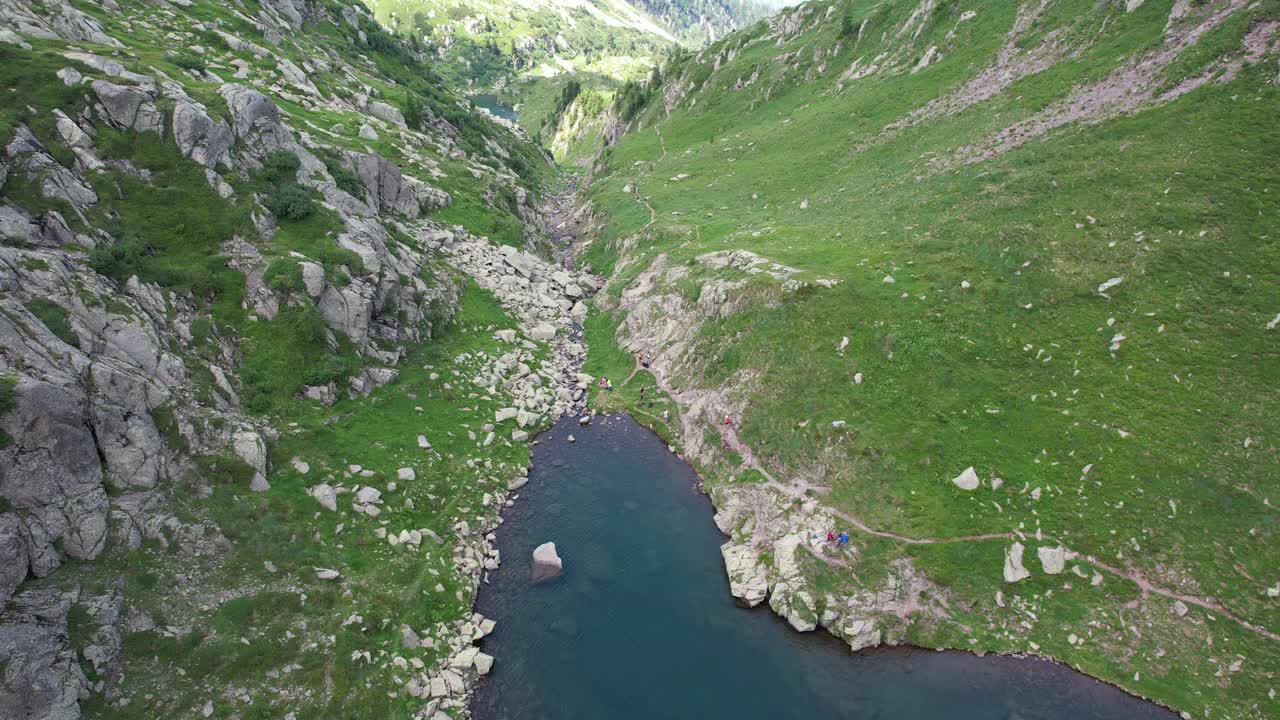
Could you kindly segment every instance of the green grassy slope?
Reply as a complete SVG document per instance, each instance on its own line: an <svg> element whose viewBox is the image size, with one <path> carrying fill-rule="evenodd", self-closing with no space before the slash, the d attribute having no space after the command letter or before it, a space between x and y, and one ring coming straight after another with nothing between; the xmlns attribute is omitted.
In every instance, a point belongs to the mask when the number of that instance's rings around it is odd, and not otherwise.
<svg viewBox="0 0 1280 720"><path fill-rule="evenodd" d="M1280 162L1274 28L1280 4L1207 2L1170 21L1175 2L1150 1L1127 13L1123 3L1057 2L1026 4L959 2L815 3L727 38L666 75L671 114L655 92L626 137L607 153L590 195L606 226L584 258L605 271L628 263L614 293L660 252L676 267L712 250L747 249L799 270L806 287L701 323L692 349L676 365L675 384L721 391L744 402L738 434L775 475L830 487L824 501L881 529L919 538L1014 532L1043 535L1172 591L1215 601L1266 632L1280 631L1276 568L1278 463L1273 429L1279 426L1280 333L1267 326L1280 310L1280 252L1274 170ZM1257 718L1278 711L1269 694L1280 666L1277 641L1199 608L1190 622L1170 614L1168 598L1138 595L1134 584L1111 575L1102 588L1040 574L1013 586L1001 581L1003 541L894 548L953 594L951 621L910 630L916 643L1014 651L1036 648L1183 710ZM1093 95L1074 101L1087 115L1066 125L1053 120L1074 88L1109 82L1118 94L1125 69L1168 51L1136 92L1169 90L1200 76L1208 82L1181 95L1113 111ZM1020 628L1016 611L992 603L996 590L1036 602L1038 620ZM992 81L969 85L1003 55L1015 81L986 96ZM968 494L949 481L971 465L985 483ZM1026 143L1002 153L1000 132L1021 122ZM825 583L852 580L810 568ZM1198 44L1174 42L1199 26ZM831 289L811 284L821 277L840 281Z"/></svg>
<svg viewBox="0 0 1280 720"><path fill-rule="evenodd" d="M489 510L485 497L506 488L507 477L530 462L525 445L504 443L483 447L474 437L502 403L490 398L472 398L450 382L456 371L468 376L481 364L475 353L501 351L489 328L512 324L492 296L473 286L461 296L459 315L439 337L412 350L396 383L365 398L341 401L329 409L299 400L282 407L277 421L285 433L272 451L276 468L271 493L248 494L231 477L215 486L211 498L191 499L178 515L214 522L229 541L229 553L175 565L173 548L150 543L140 551L98 562L83 581L90 590L121 584L131 589L131 611L148 613L158 627L125 636L125 676L110 696L94 695L85 708L88 717L139 718L198 713L207 700L220 713L233 713L248 700L256 717L412 716L424 702L403 692L404 677L414 675L392 663L398 657L431 667L454 651L442 642L437 648L402 648L400 626L409 625L423 637L447 638L446 628L469 615L474 597L460 576L453 550L460 539L458 520L475 525ZM352 510L350 494L338 495L338 512L327 512L306 492L320 481L348 487L372 486L383 490L383 512L375 518ZM375 534L379 528L394 534L403 529L428 530L441 539L426 537L419 548L390 545ZM339 582L317 579L317 567L340 571ZM396 482L398 468L414 468L417 480ZM416 436L430 437L431 451L418 448ZM290 462L296 457L309 466L304 476Z"/></svg>
<svg viewBox="0 0 1280 720"><path fill-rule="evenodd" d="M525 444L476 439L506 395L472 393L470 380L500 348L492 330L516 325L493 297L450 270L437 250L410 234L421 222L432 231L451 224L492 240L522 246L531 207L550 171L539 149L474 113L413 50L338 2L308 2L299 28L283 39L271 23L250 20L270 4L195 2L172 8L138 0L120 0L118 9L76 2L120 47L21 33L0 44L0 80L12 98L0 108L0 145L28 128L65 171L81 174L98 199L80 210L46 192L8 155L0 175L0 201L34 214L55 210L95 245L35 246L4 228L0 245L24 256L22 267L33 272L63 262L100 286L119 288L119 297L68 288L94 312L128 330L136 294L153 291L163 316L156 345L180 357L191 379L149 412L164 439L159 461L168 466L154 493L111 484L111 546L91 562L68 559L59 571L37 578L18 568L21 592L52 597L61 607L39 621L55 629L66 614L68 635L58 653L88 676L79 706L85 717L411 717L432 701L409 689L461 647L452 644L469 625L478 530L493 522L508 480L529 462ZM234 82L259 87L343 190L364 201L369 193L339 158L341 151L377 152L404 172L450 194L451 204L410 217L371 205L359 221L389 233L388 254L422 256L421 273L394 278L424 310L411 321L393 293L377 298L383 331L366 355L326 320L304 289L298 253L319 264L335 292L359 279L372 288L394 270L370 268L342 242L344 215L296 182L299 158L291 152L266 153L260 169L240 160L217 167L227 184L224 197L174 142L173 92L200 100L216 122L231 119L219 87ZM74 51L101 54L128 71L160 79L166 92L156 96L163 132L117 130L103 120L89 86L58 79L63 67L100 80L118 76L66 56ZM253 468L210 439L228 436L243 424L270 439L269 492L248 492ZM258 312L228 254L234 238L260 253L279 308L272 318ZM55 128L57 110L93 129L92 151L104 164L85 170ZM78 342L62 296L29 300L32 316L69 344ZM0 691L5 704L27 691L40 663L10 646L13 660ZM373 116L356 108L369 95L406 115L407 128L382 124L377 140L358 133ZM0 414L15 410L15 385L33 372L13 360L20 352L0 357ZM363 398L346 388L364 366L396 365L397 380ZM280 61L306 66L313 97L280 81ZM359 513L351 501L357 485L382 491L381 515ZM343 487L335 511L325 510L307 491L321 482ZM338 401L329 407L300 396L302 387L335 383ZM385 533L405 529L428 534L419 548L388 544ZM25 511L7 475L0 512ZM400 626L410 626L431 644L406 648ZM148 531L132 551L122 539L136 521ZM457 687L439 716L458 715L463 693ZM6 294L35 292L16 285L6 267ZM102 363L100 340L79 348ZM0 623L9 623L14 604L0 603ZM414 480L397 479L401 467L415 470ZM320 567L339 572L338 579L319 578ZM216 30L248 42L236 48ZM0 430L0 450L15 438ZM37 3L36 14L59 10Z"/></svg>

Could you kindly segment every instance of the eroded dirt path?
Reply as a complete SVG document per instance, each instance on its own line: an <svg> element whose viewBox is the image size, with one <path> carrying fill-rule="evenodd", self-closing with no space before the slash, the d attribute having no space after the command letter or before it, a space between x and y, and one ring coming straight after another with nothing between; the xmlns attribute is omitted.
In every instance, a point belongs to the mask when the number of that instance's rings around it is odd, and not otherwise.
<svg viewBox="0 0 1280 720"><path fill-rule="evenodd" d="M1058 543L1067 553L1117 577L1134 583L1139 589L1143 598L1153 594L1205 609L1232 620L1248 630L1274 641L1280 642L1280 635L1267 628L1242 618L1219 603L1203 598L1174 591L1156 585L1137 570L1122 568L1101 561L1092 555L1076 552L1064 544ZM802 498L813 492L829 492L829 487L810 483L801 477L785 482L780 481L761 464L752 449L738 437L736 424L721 424L718 428L726 445L743 459L743 464L761 474L766 480L765 485L789 497ZM910 545L927 545L1024 539L1012 532L979 534L951 537L916 537L879 529L871 526L858 517L826 505L823 509L864 533ZM811 553L816 558L830 565L849 567L842 559ZM674 397L669 386L658 372L653 374L659 389ZM638 361L627 382L642 368Z"/></svg>
<svg viewBox="0 0 1280 720"><path fill-rule="evenodd" d="M1137 570L1122 568L1103 562L1091 555L1074 551L1059 540L1058 544L1070 555L1080 559L1119 578L1133 582L1139 589L1143 599L1153 594L1205 609L1232 620L1248 630L1274 641L1280 642L1280 634L1237 615L1219 603L1203 598L1174 591L1156 585ZM718 426L725 445L741 457L745 466L760 473L766 480L767 486L789 497L800 498L813 493L825 493L831 491L829 487L810 483L803 478L795 478L786 482L780 481L759 462L752 448L738 437L736 424L723 424ZM958 543L1021 540L1025 538L1013 532L987 533L950 537L915 537L875 528L856 516L826 505L824 509L865 534L911 545L934 545ZM632 190L632 196L649 210L650 218L645 230L656 223L656 211L646 196L640 194L638 180ZM652 371L658 389L674 398L675 394L660 372ZM831 565L849 567L842 559L810 553L816 558ZM659 160L665 159L667 153L664 140L659 129L656 125L654 129L660 143L662 154ZM622 384L628 384L642 368L637 357L635 367ZM656 416L639 411L656 420Z"/></svg>

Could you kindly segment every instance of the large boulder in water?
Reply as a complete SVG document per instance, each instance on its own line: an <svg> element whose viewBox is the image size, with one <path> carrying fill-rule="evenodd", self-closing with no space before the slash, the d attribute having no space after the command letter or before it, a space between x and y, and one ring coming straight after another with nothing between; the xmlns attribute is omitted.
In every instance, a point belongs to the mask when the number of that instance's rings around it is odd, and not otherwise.
<svg viewBox="0 0 1280 720"><path fill-rule="evenodd" d="M563 574L563 563L556 551L554 542L547 542L534 549L532 556L533 560L531 577L534 582L538 582L555 578Z"/></svg>

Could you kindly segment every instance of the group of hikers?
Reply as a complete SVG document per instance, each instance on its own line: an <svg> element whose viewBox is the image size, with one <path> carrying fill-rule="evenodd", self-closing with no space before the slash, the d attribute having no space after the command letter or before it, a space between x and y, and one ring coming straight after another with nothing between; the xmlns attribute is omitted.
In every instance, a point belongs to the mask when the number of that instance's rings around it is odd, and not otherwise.
<svg viewBox="0 0 1280 720"><path fill-rule="evenodd" d="M827 544L833 544L838 547L843 547L849 544L849 534L845 531L841 531L837 533L834 531L827 531Z"/></svg>

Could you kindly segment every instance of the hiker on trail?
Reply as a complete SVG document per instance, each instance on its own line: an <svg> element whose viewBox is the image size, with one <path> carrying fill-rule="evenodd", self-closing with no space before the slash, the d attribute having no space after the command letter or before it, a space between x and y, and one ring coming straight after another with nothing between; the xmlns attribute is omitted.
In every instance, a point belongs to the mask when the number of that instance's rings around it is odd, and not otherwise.
<svg viewBox="0 0 1280 720"><path fill-rule="evenodd" d="M839 542L838 540L840 546L846 546L849 542L849 536L847 532L842 531L839 536Z"/></svg>
<svg viewBox="0 0 1280 720"><path fill-rule="evenodd" d="M602 388L607 387L605 386L609 383L608 382L607 378L602 377L598 382L598 386Z"/></svg>
<svg viewBox="0 0 1280 720"><path fill-rule="evenodd" d="M724 425L728 426L732 425L732 421L730 417L726 415L724 419Z"/></svg>
<svg viewBox="0 0 1280 720"><path fill-rule="evenodd" d="M833 531L828 531L827 536L827 543L834 543L836 539L835 535Z"/></svg>
<svg viewBox="0 0 1280 720"><path fill-rule="evenodd" d="M664 410L663 413L663 419L664 421L669 420L669 410Z"/></svg>
<svg viewBox="0 0 1280 720"><path fill-rule="evenodd" d="M605 379L606 385L606 389L610 391L614 389L614 387L612 383L607 378Z"/></svg>

